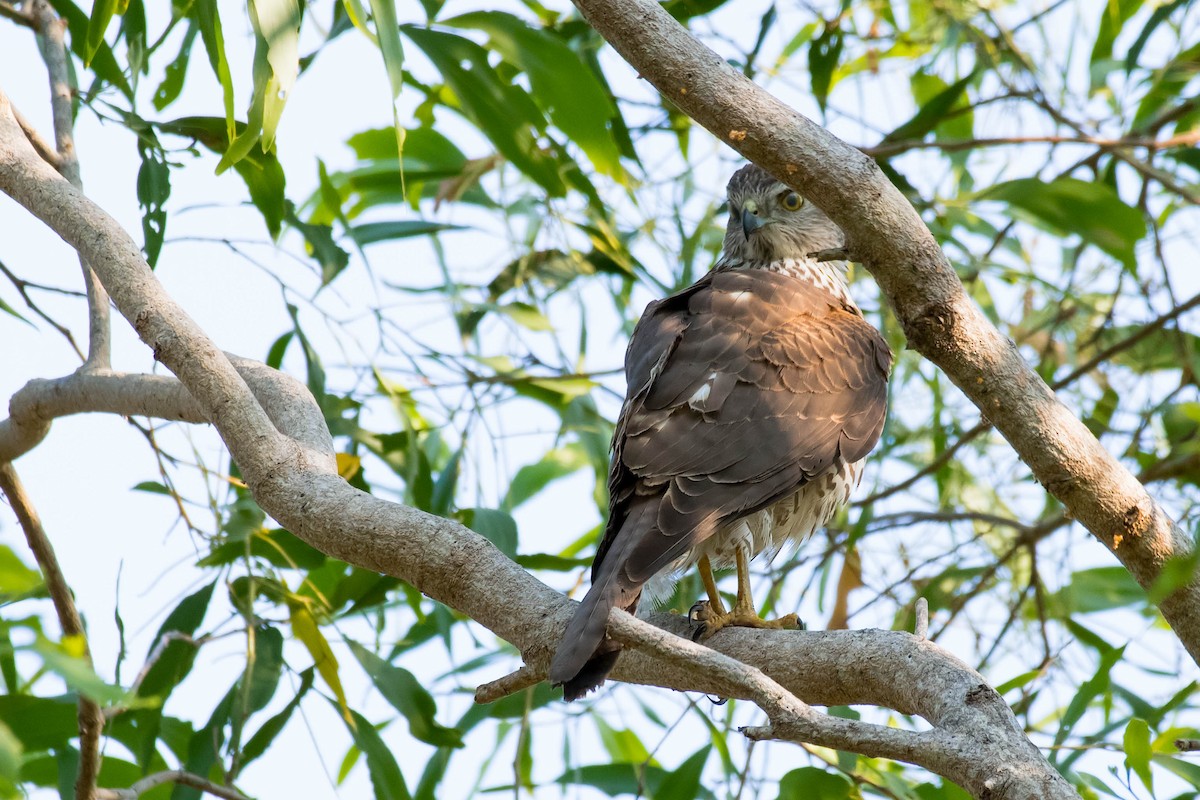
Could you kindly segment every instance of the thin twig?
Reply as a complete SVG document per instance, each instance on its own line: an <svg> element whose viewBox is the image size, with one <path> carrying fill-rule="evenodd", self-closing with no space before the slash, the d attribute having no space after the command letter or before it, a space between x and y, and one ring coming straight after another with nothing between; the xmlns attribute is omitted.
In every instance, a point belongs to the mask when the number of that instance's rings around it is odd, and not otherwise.
<svg viewBox="0 0 1200 800"><path fill-rule="evenodd" d="M101 789L96 792L96 800L135 800L142 794L164 784L171 783L191 787L226 800L249 800L247 797L234 789L216 784L197 775L181 770L170 770L152 774L139 780L126 789Z"/></svg>
<svg viewBox="0 0 1200 800"><path fill-rule="evenodd" d="M938 149L944 152L957 152L997 146L1034 144L1082 144L1095 146L1103 151L1138 148L1153 151L1192 146L1200 142L1200 129L1162 139L1139 136L1116 139L1084 135L1070 136L1053 135L1000 137L959 140L929 140L919 139L884 142L874 146L859 147L863 152L877 158L891 157L914 149Z"/></svg>
<svg viewBox="0 0 1200 800"><path fill-rule="evenodd" d="M536 685L545 679L546 675L527 666L523 666L516 671L491 682L478 686L474 697L476 704L486 704L491 703Z"/></svg>
<svg viewBox="0 0 1200 800"><path fill-rule="evenodd" d="M24 10L15 6L6 0L0 0L0 17L8 19L20 25L36 30L36 24L31 14Z"/></svg>
<svg viewBox="0 0 1200 800"><path fill-rule="evenodd" d="M78 189L82 189L79 165L73 138L73 97L65 38L66 23L57 14L47 0L32 0L31 11L41 37L41 49L50 82L51 102L55 132L55 148L58 154L58 163L54 165L58 172ZM88 299L89 329L88 355L82 369L86 371L105 370L111 367L111 329L108 293L84 258L79 255Z"/></svg>
<svg viewBox="0 0 1200 800"><path fill-rule="evenodd" d="M84 644L84 657L91 665L91 658L83 625L71 591L38 515L11 461L0 464L0 489L8 499L38 564L57 614L64 637L78 637ZM100 763L99 740L105 721L100 706L80 692L78 703L78 723L80 734L79 766L75 787L77 800L92 800L95 796L95 782Z"/></svg>
<svg viewBox="0 0 1200 800"><path fill-rule="evenodd" d="M28 139L40 156L57 169L61 166L62 160L56 149L48 142L44 138L34 125L28 120L14 107L14 116Z"/></svg>
<svg viewBox="0 0 1200 800"><path fill-rule="evenodd" d="M927 599L923 597L919 597L916 601L915 606L915 616L914 635L919 639L924 640L928 638L929 622L929 608Z"/></svg>
<svg viewBox="0 0 1200 800"><path fill-rule="evenodd" d="M24 280L15 274L0 261L0 273L7 277L21 296L27 307L34 313L50 325L65 338L82 361L87 359L76 342L72 333L68 328L59 323L48 314L29 296L28 288L48 289Z"/></svg>

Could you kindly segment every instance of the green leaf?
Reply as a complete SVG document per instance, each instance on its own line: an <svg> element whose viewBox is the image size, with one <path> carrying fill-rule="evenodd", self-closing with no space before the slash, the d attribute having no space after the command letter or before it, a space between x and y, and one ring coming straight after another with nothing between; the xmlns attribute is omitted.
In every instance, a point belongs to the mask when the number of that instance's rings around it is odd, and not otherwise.
<svg viewBox="0 0 1200 800"><path fill-rule="evenodd" d="M1044 675L1045 671L1041 669L1035 669L1020 674L1009 680L997 685L995 688L998 694L1003 695L1015 689L1024 687L1034 680Z"/></svg>
<svg viewBox="0 0 1200 800"><path fill-rule="evenodd" d="M1167 20L1174 11L1192 1L1190 0L1173 0L1156 7L1136 39L1130 46L1126 54L1124 67L1127 74L1137 66L1141 54L1150 37L1161 23Z"/></svg>
<svg viewBox="0 0 1200 800"><path fill-rule="evenodd" d="M592 558L570 558L548 554L540 553L539 554L517 555L514 560L527 570L539 570L565 572L587 567L592 563Z"/></svg>
<svg viewBox="0 0 1200 800"><path fill-rule="evenodd" d="M1178 758L1171 757L1160 754L1156 754L1153 758L1154 762L1191 784L1195 788L1200 789L1200 765ZM1178 800L1191 800L1192 794L1179 795Z"/></svg>
<svg viewBox="0 0 1200 800"><path fill-rule="evenodd" d="M40 655L46 667L58 675L72 689L102 705L111 705L116 704L131 705L131 698L123 688L107 683L96 674L89 660L83 656L84 644L81 636L66 636L62 643L56 643L39 636L32 649Z"/></svg>
<svg viewBox="0 0 1200 800"><path fill-rule="evenodd" d="M273 697L282 673L283 663L283 635L277 628L266 625L260 625L253 630L253 650L248 653L247 665L232 712L235 716L247 717L265 707Z"/></svg>
<svg viewBox="0 0 1200 800"><path fill-rule="evenodd" d="M643 763L653 766L658 765L645 745L634 731L627 729L617 729L612 727L601 718L597 716L594 721L601 738L602 743L613 762L628 763Z"/></svg>
<svg viewBox="0 0 1200 800"><path fill-rule="evenodd" d="M160 696L164 701L170 692L190 671L195 656L196 646L188 642L170 639L170 634L177 633L192 637L204 618L216 584L213 581L182 600L163 622L153 639L147 659L158 650L158 658L150 668L138 688L138 694L143 697Z"/></svg>
<svg viewBox="0 0 1200 800"><path fill-rule="evenodd" d="M89 66L93 57L104 42L104 37L110 22L118 8L119 0L95 0L88 26L84 61L85 66Z"/></svg>
<svg viewBox="0 0 1200 800"><path fill-rule="evenodd" d="M171 693L191 671L196 655L196 646L190 642L170 638L172 632L192 637L202 622L207 611L216 583L212 582L181 600L158 629L147 654L147 661L155 654L157 658L146 673L137 691L138 697L157 697L161 702L155 707L133 713L142 737L139 748L132 748L143 766L148 765L154 753L163 715L162 709Z"/></svg>
<svg viewBox="0 0 1200 800"><path fill-rule="evenodd" d="M444 231L465 230L463 226L420 220L401 220L397 221L367 223L353 226L349 232L360 247L383 241L388 241L428 235Z"/></svg>
<svg viewBox="0 0 1200 800"><path fill-rule="evenodd" d="M199 33L197 22L193 21L189 24L177 55L166 67L164 71L164 78L155 91L153 98L153 104L156 110L161 111L176 100L179 96L183 88L190 59L191 51L196 37Z"/></svg>
<svg viewBox="0 0 1200 800"><path fill-rule="evenodd" d="M256 93L261 91L265 102L262 133L264 151L272 150L280 117L299 72L299 36L303 10L299 0L250 0L249 5L250 18L257 35L263 38L267 46L266 57L271 69L271 77L263 88L256 86Z"/></svg>
<svg viewBox="0 0 1200 800"><path fill-rule="evenodd" d="M503 553L510 558L515 557L518 541L518 534L515 520L507 513L500 510L481 508L473 508L462 511L463 522L467 527L485 537Z"/></svg>
<svg viewBox="0 0 1200 800"><path fill-rule="evenodd" d="M49 0L52 7L68 22L69 38L72 51L82 60L89 64L91 69L97 77L117 88L128 99L133 100L133 90L125 76L123 68L119 65L110 47L101 39L94 53L89 55L87 51L91 20L77 5L69 0Z"/></svg>
<svg viewBox="0 0 1200 800"><path fill-rule="evenodd" d="M8 725L0 721L0 777L17 784L21 777L21 772L23 749L21 742Z"/></svg>
<svg viewBox="0 0 1200 800"><path fill-rule="evenodd" d="M542 332L554 330L554 326L542 312L535 307L526 303L517 302L500 306L497 310L521 326L529 330Z"/></svg>
<svg viewBox="0 0 1200 800"><path fill-rule="evenodd" d="M293 328L302 350L304 356L306 368L306 383L310 392L320 405L325 396L326 374L318 352L312 345L304 331L299 320L299 312L296 306L288 303L287 309L293 323Z"/></svg>
<svg viewBox="0 0 1200 800"><path fill-rule="evenodd" d="M811 89L822 111L825 111L827 98L832 85L834 71L838 64L844 45L844 36L837 23L827 22L820 35L810 43L808 55Z"/></svg>
<svg viewBox="0 0 1200 800"><path fill-rule="evenodd" d="M0 297L0 310L24 322L32 327L36 327L27 319L9 304Z"/></svg>
<svg viewBox="0 0 1200 800"><path fill-rule="evenodd" d="M264 754L273 741L284 728L303 697L313 685L315 673L314 667L301 672L301 683L296 694L281 711L273 716L264 723L247 742L241 751L241 763L243 767Z"/></svg>
<svg viewBox="0 0 1200 800"><path fill-rule="evenodd" d="M1147 594L1123 566L1113 566L1081 570L1071 575L1071 583L1047 597L1047 610L1057 618L1064 619L1074 615L1092 613L1130 606L1144 606L1147 601Z"/></svg>
<svg viewBox="0 0 1200 800"><path fill-rule="evenodd" d="M459 748L463 746L462 735L458 730L441 725L435 719L437 708L435 700L411 672L391 664L352 640L345 641L376 687L388 702L405 717L414 738L432 745Z"/></svg>
<svg viewBox="0 0 1200 800"><path fill-rule="evenodd" d="M431 128L416 128L406 132L403 160L406 175L415 172L433 172L442 177L457 174L465 166L467 159L460 149L441 133ZM378 128L360 132L350 137L347 142L359 160L393 160L401 158L393 128Z"/></svg>
<svg viewBox="0 0 1200 800"><path fill-rule="evenodd" d="M340 679L338 662L326 638L321 632L313 615L303 602L288 599L288 606L293 635L303 644L314 660L314 666L334 695L344 717L349 723L351 711L348 706L343 686Z"/></svg>
<svg viewBox="0 0 1200 800"><path fill-rule="evenodd" d="M1112 59L1114 42L1126 23L1138 10L1143 4L1143 0L1105 0L1101 3L1099 24L1089 63L1094 67ZM1105 69L1092 69L1092 91L1104 85L1104 75L1109 71Z"/></svg>
<svg viewBox="0 0 1200 800"><path fill-rule="evenodd" d="M287 204L285 196L286 179L282 167L274 154L252 149L232 166L245 183L252 202L262 215L272 238L277 238L287 214ZM170 134L192 138L214 152L224 156L232 145L226 132L224 121L213 117L186 117L155 125L160 130ZM236 128L243 136L248 129L244 123L236 123Z"/></svg>
<svg viewBox="0 0 1200 800"><path fill-rule="evenodd" d="M184 769L192 774L207 775L214 764L218 763L226 738L226 725L236 689L236 683L224 696L214 709L206 724L194 732L190 738ZM171 793L171 800L200 800L202 794L197 789L177 784Z"/></svg>
<svg viewBox="0 0 1200 800"><path fill-rule="evenodd" d="M853 784L844 776L815 767L802 767L786 773L780 781L778 800L848 800L853 790Z"/></svg>
<svg viewBox="0 0 1200 800"><path fill-rule="evenodd" d="M1146 223L1138 210L1124 203L1110 186L1100 183L1091 183L1071 178L1060 178L1048 184L1034 177L1001 183L978 195L978 199L1002 201L1023 212L1039 225L1056 233L1077 233L1084 241L1097 246L1117 259L1131 271L1135 268L1134 246L1146 233Z"/></svg>
<svg viewBox="0 0 1200 800"><path fill-rule="evenodd" d="M464 115L479 128L505 157L554 197L564 196L566 188L556 163L539 145L536 134L544 128L545 119L527 92L515 84L503 81L489 63L486 50L468 39L451 34L406 24L402 30L432 61L456 96Z"/></svg>
<svg viewBox="0 0 1200 800"><path fill-rule="evenodd" d="M20 676L16 666L14 645L11 637L10 626L6 624L0 623L0 675L3 679L3 687L5 692L11 694L17 693L20 689Z"/></svg>
<svg viewBox="0 0 1200 800"><path fill-rule="evenodd" d="M1200 42L1178 55L1161 69L1156 71L1150 88L1145 94L1135 114L1131 127L1132 131L1140 131L1151 125L1165 105L1178 101L1186 88L1196 74L1196 63L1200 58Z"/></svg>
<svg viewBox="0 0 1200 800"><path fill-rule="evenodd" d="M256 528L247 535L235 535L214 547L210 553L198 562L199 566L209 567L233 563L248 556L262 559L275 566L286 569L316 569L326 562L327 557L285 529L266 529Z"/></svg>
<svg viewBox="0 0 1200 800"><path fill-rule="evenodd" d="M160 147L150 146L142 139L138 141L141 161L136 183L137 198L142 211L142 224L146 259L151 268L155 266L163 244L167 219L166 204L171 192L170 167Z"/></svg>
<svg viewBox="0 0 1200 800"><path fill-rule="evenodd" d="M581 444L573 443L549 451L536 463L524 466L515 475L509 485L509 489L502 505L504 511L511 511L542 491L550 483L573 473L589 465L589 457Z"/></svg>
<svg viewBox="0 0 1200 800"><path fill-rule="evenodd" d="M1153 788L1152 775L1150 768L1150 761L1152 754L1150 730L1146 722L1139 718L1132 718L1126 727L1124 735L1125 765L1136 773L1148 791L1153 795Z"/></svg>
<svg viewBox="0 0 1200 800"><path fill-rule="evenodd" d="M449 513L454 503L459 478L461 474L461 466L464 447L460 447L442 468L432 490L430 504L431 513L444 516Z"/></svg>
<svg viewBox="0 0 1200 800"><path fill-rule="evenodd" d="M917 124L932 124L937 138L952 141L970 140L974 135L974 118L969 97L966 90L975 80L974 72L950 85L931 73L919 72L910 79L914 98L920 109L919 117L932 107L931 116L922 120Z"/></svg>
<svg viewBox="0 0 1200 800"><path fill-rule="evenodd" d="M951 111L966 106L966 89L974 79L973 73L949 86L935 76L918 72L912 79L914 97L918 102L918 112L883 138L882 143L922 139L940 125ZM937 92L929 93L935 87L941 87ZM970 138L970 130L961 138Z"/></svg>
<svg viewBox="0 0 1200 800"><path fill-rule="evenodd" d="M709 755L712 749L712 745L705 745L681 764L674 770L672 779L663 784L654 795L655 800L692 800L700 795L702 774Z"/></svg>
<svg viewBox="0 0 1200 800"><path fill-rule="evenodd" d="M321 287L328 285L349 265L350 255L334 241L333 229L331 225L306 223L296 216L294 208L288 203L287 223L304 236L307 252L317 260L321 267Z"/></svg>
<svg viewBox="0 0 1200 800"><path fill-rule="evenodd" d="M54 698L7 694L0 696L0 721L10 728L25 750L33 752L62 748L78 734L77 720L78 708L75 698L67 696Z"/></svg>
<svg viewBox="0 0 1200 800"><path fill-rule="evenodd" d="M1119 395L1113 388L1107 387L1096 402L1091 412L1083 421L1091 433L1098 438L1108 431L1114 414L1119 404Z"/></svg>
<svg viewBox="0 0 1200 800"><path fill-rule="evenodd" d="M394 128L398 153L404 153L405 129L400 126L397 103L403 87L403 68L405 56L400 38L395 6L395 0L370 0L373 18L374 16L378 44L382 55L390 86Z"/></svg>
<svg viewBox="0 0 1200 800"><path fill-rule="evenodd" d="M43 579L41 573L25 565L12 549L6 545L0 545L0 602L8 602L14 598L25 596L43 588Z"/></svg>
<svg viewBox="0 0 1200 800"><path fill-rule="evenodd" d="M627 795L657 798L674 779L674 772L653 765L621 763L606 763L576 767L568 770L557 779L556 783L573 785L590 786L611 797ZM693 796L705 800L713 800L713 793L701 785Z"/></svg>
<svg viewBox="0 0 1200 800"><path fill-rule="evenodd" d="M1192 583L1196 578L1198 569L1200 569L1200 550L1195 549L1191 552L1169 558L1163 565L1159 574L1150 588L1148 594L1150 601L1157 605L1180 589Z"/></svg>
<svg viewBox="0 0 1200 800"><path fill-rule="evenodd" d="M376 800L411 800L403 775L393 755L374 727L356 711L350 711L346 721L348 727L357 747L367 758L368 768Z"/></svg>
<svg viewBox="0 0 1200 800"><path fill-rule="evenodd" d="M1050 751L1051 762L1057 764L1059 760L1058 746L1063 744L1072 732L1076 723L1080 720L1093 700L1100 695L1109 691L1111 686L1111 670L1123 658L1125 647L1102 651L1096 673L1079 687L1062 716L1054 740L1055 749Z"/></svg>
<svg viewBox="0 0 1200 800"><path fill-rule="evenodd" d="M219 152L223 154L236 135L233 80L225 52L222 27L217 0L196 0L192 7L211 66L222 88L223 103L225 114L225 146Z"/></svg>
<svg viewBox="0 0 1200 800"><path fill-rule="evenodd" d="M620 151L610 129L610 122L618 113L601 81L575 51L548 30L533 28L510 13L480 11L445 20L443 24L480 30L488 34L491 46L508 62L524 71L529 78L533 99L547 111L552 122L583 150L598 171L617 180L623 179L624 171L620 163Z"/></svg>

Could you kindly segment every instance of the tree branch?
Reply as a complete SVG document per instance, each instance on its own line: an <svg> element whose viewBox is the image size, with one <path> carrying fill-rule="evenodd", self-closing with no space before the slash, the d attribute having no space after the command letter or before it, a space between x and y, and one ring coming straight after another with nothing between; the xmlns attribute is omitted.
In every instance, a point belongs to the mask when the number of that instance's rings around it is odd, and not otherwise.
<svg viewBox="0 0 1200 800"><path fill-rule="evenodd" d="M21 8L17 7L7 0L0 0L0 17L5 18L25 27L36 30L36 24L31 14Z"/></svg>
<svg viewBox="0 0 1200 800"><path fill-rule="evenodd" d="M41 50L49 78L57 160L49 162L76 188L83 190L78 160L73 139L73 97L65 38L66 22L59 17L47 0L33 0L30 11L41 37ZM88 356L82 368L84 371L109 369L111 362L111 328L108 295L85 258L81 257L81 264L88 302L89 320L89 337Z"/></svg>
<svg viewBox="0 0 1200 800"><path fill-rule="evenodd" d="M10 417L0 421L0 462L14 460L37 445L47 435L52 419L78 413L101 412L130 416L142 416L196 423L209 422L208 416L178 379L167 376L105 372L79 373L51 380L34 379L10 398ZM263 408L274 422L289 431L296 444L324 456L333 457L333 444L320 410L314 407L306 388L293 378L252 360L225 353L224 358L235 367L240 378L250 386L258 407Z"/></svg>
<svg viewBox="0 0 1200 800"><path fill-rule="evenodd" d="M35 509L11 463L0 461L0 489L8 499L40 568L49 594L56 611L64 637L79 637L84 644L84 656L90 665L91 659L83 624L74 601L73 594L63 574L53 549ZM78 724L80 735L80 755L74 795L79 800L93 800L96 787L95 783L100 767L99 743L105 720L100 705L80 693L78 701Z"/></svg>
<svg viewBox="0 0 1200 800"><path fill-rule="evenodd" d="M32 145L41 157L57 169L60 167L61 161L59 154L55 148L43 138L41 134L33 124L23 117L18 110L14 108L14 116Z"/></svg>
<svg viewBox="0 0 1200 800"><path fill-rule="evenodd" d="M140 779L127 789L99 789L96 794L97 800L135 800L142 794L164 784L171 783L191 787L224 800L250 800L246 796L233 789L216 784L197 775L181 770L171 770L152 774Z"/></svg>
<svg viewBox="0 0 1200 800"><path fill-rule="evenodd" d="M1039 136L1020 136L958 140L928 140L920 139L882 142L878 145L861 147L862 152L875 158L888 158L915 149L936 149L946 152L959 152L997 146L1035 144L1082 144L1094 146L1101 150L1131 149L1135 148L1153 151L1192 146L1200 142L1200 131L1191 131L1162 139L1142 136L1133 136L1116 139L1084 135L1070 136L1051 135Z"/></svg>
<svg viewBox="0 0 1200 800"><path fill-rule="evenodd" d="M644 77L677 106L732 147L814 201L845 231L849 252L873 274L900 321L910 345L938 365L998 429L1030 467L1035 477L1091 532L1114 553L1143 587L1150 588L1168 559L1191 552L1191 540L1168 517L1131 472L1112 456L1023 360L1016 347L993 326L971 300L920 216L868 156L832 135L771 96L698 41L653 0L573 0L588 22ZM1159 608L1193 658L1200 664L1200 581L1194 581L1165 599Z"/></svg>

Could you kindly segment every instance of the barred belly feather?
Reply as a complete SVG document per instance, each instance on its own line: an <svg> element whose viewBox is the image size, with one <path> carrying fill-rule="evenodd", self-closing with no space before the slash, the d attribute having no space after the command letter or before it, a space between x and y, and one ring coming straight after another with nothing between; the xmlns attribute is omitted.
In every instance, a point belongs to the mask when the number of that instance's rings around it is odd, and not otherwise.
<svg viewBox="0 0 1200 800"><path fill-rule="evenodd" d="M710 538L690 549L686 555L649 580L643 588L644 604L638 607L648 612L659 606L673 594L675 582L707 555L715 568L733 568L738 544L745 544L748 550L767 562L773 561L784 550L797 547L826 525L849 501L850 496L860 483L865 459L830 469L805 484L792 495L720 529Z"/></svg>

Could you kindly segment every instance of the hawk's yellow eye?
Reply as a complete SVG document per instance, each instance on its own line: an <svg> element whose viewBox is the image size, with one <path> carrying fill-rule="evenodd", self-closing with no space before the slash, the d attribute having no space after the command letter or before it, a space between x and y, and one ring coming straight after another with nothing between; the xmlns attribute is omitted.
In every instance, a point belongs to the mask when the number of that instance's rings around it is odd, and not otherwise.
<svg viewBox="0 0 1200 800"><path fill-rule="evenodd" d="M788 191L780 195L780 200L783 208L789 211L796 211L802 207L804 200L802 196L795 192Z"/></svg>

